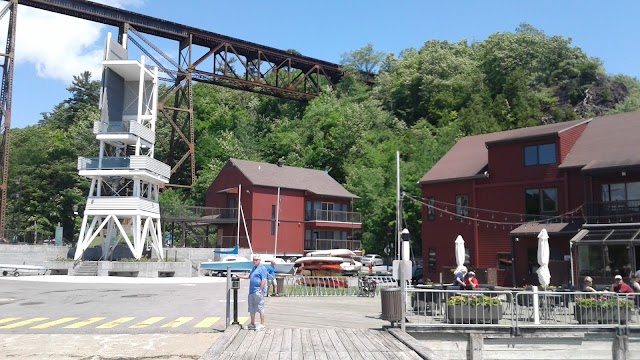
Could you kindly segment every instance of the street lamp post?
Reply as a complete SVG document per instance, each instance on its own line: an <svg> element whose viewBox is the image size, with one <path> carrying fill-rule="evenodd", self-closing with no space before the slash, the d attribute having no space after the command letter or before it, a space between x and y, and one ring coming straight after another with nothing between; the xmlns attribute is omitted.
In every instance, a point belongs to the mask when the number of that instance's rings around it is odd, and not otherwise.
<svg viewBox="0 0 640 360"><path fill-rule="evenodd" d="M72 236L72 243L74 242L75 238L75 229L76 221L78 214L78 206L79 205L75 204L73 206L73 213L74 217L73 217Z"/></svg>
<svg viewBox="0 0 640 360"><path fill-rule="evenodd" d="M400 285L401 295L401 329L404 333L405 329L406 315L407 296L406 289L406 280L405 276L407 275L405 272L406 267L405 265L408 260L410 252L410 231L406 228L402 230L400 236L402 241L402 245L400 254L401 256L399 270Z"/></svg>

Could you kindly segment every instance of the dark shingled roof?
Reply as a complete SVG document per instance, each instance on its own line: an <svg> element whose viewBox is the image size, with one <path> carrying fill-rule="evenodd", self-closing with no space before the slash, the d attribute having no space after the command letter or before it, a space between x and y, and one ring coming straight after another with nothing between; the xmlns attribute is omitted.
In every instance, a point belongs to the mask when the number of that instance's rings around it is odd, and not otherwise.
<svg viewBox="0 0 640 360"><path fill-rule="evenodd" d="M357 199L359 197L349 192L340 184L324 171L286 166L280 166L273 164L235 159L228 160L243 173L252 184L260 186L271 187L278 187L290 189L310 191L315 194L325 196L349 198Z"/></svg>
<svg viewBox="0 0 640 360"><path fill-rule="evenodd" d="M535 223L525 223L516 228L509 233L513 236L524 235L538 235L542 229L546 229L549 234L575 234L580 230L581 224L577 223L549 223L545 224Z"/></svg>
<svg viewBox="0 0 640 360"><path fill-rule="evenodd" d="M640 112L631 112L594 118L565 158L559 168L568 168L581 167L584 171L627 166L640 166L640 147L638 140L640 133Z"/></svg>
<svg viewBox="0 0 640 360"><path fill-rule="evenodd" d="M480 175L488 164L488 155L487 144L528 139L531 138L554 135L588 121L583 119L566 122L545 125L534 127L517 129L487 134L465 137L459 140L449 152L444 156L420 179L419 183L437 182L450 180L463 179Z"/></svg>

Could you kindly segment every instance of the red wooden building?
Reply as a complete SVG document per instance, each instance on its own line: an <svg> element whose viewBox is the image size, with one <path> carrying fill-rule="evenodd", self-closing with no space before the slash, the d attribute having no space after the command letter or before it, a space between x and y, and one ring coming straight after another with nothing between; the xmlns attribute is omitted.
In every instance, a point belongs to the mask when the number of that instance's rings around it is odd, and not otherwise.
<svg viewBox="0 0 640 360"><path fill-rule="evenodd" d="M244 220L254 253L276 253L281 256L301 256L306 251L345 248L353 250L361 250L361 242L358 234L361 227L361 214L352 210L352 202L359 197L348 191L324 171L242 160L230 159L224 166L207 191L205 207L227 208L231 218L236 216L239 201L244 213ZM238 229L238 223L233 220L225 224L218 224L218 246L233 246ZM248 247L245 235L244 225L240 223L241 247Z"/></svg>
<svg viewBox="0 0 640 360"><path fill-rule="evenodd" d="M591 275L596 282L611 283L616 272L626 276L640 266L640 146L637 139L640 134L640 112L635 112L546 125L462 138L420 181L423 199L422 234L425 277L437 280L441 272L455 266L454 241L458 234L463 235L470 268L497 269L497 281L499 285L537 284L537 235L543 227L549 232L551 285L571 284L571 267L577 283L582 276Z"/></svg>

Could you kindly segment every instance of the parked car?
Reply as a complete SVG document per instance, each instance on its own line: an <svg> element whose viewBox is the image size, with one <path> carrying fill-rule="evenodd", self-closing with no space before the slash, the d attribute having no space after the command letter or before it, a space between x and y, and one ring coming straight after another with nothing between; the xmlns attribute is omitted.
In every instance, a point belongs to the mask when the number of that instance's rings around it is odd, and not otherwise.
<svg viewBox="0 0 640 360"><path fill-rule="evenodd" d="M383 259L380 255L374 254L368 254L361 257L361 262L363 266L369 266L369 264L372 264L372 266L380 266L384 264L384 260Z"/></svg>
<svg viewBox="0 0 640 360"><path fill-rule="evenodd" d="M416 267L413 272L412 277L411 284L414 285L421 285L424 283L423 274L423 268L421 267Z"/></svg>

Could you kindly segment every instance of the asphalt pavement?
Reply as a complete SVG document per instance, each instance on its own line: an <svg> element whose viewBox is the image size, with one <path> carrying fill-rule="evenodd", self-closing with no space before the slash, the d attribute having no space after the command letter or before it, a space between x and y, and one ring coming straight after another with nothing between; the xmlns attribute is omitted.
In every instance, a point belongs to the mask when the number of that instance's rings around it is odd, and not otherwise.
<svg viewBox="0 0 640 360"><path fill-rule="evenodd" d="M84 333L75 333L31 331L4 333L0 329L0 357L11 359L149 359L198 359L222 336L224 328L224 314L221 321L209 329L186 332L170 332L157 327L146 333L128 333L88 331ZM69 289L101 287L123 288L126 294L136 293L136 286L142 294L146 291L153 292L158 288L176 289L171 298L186 297L180 305L183 309L174 309L168 304L161 307L164 311L174 310L176 315L193 312L215 301L217 308L225 306L220 302L224 295L224 278L203 277L185 278L141 278L50 276L25 276L16 278L0 278L0 320L7 312L3 310L21 311L20 304L6 304L1 301L12 296L20 296L20 289L40 288L46 286L65 289L62 293L70 297ZM381 309L380 296L372 298L354 297L268 297L266 304L266 324L268 328L345 328L378 329L389 324L379 318ZM243 323L248 317L245 300L248 281L241 281L238 315ZM85 305L65 304L52 307L61 317L67 306L81 306ZM212 287L222 289L213 295L205 296L200 295L205 288L208 293ZM139 311L145 306L142 298L133 307ZM3 290L17 286L17 293L9 294ZM99 303L96 298L93 307L110 305ZM48 296L60 296L54 291L50 290ZM28 316L38 316L34 311ZM162 302L172 302L163 298ZM189 309L191 302L194 309Z"/></svg>

